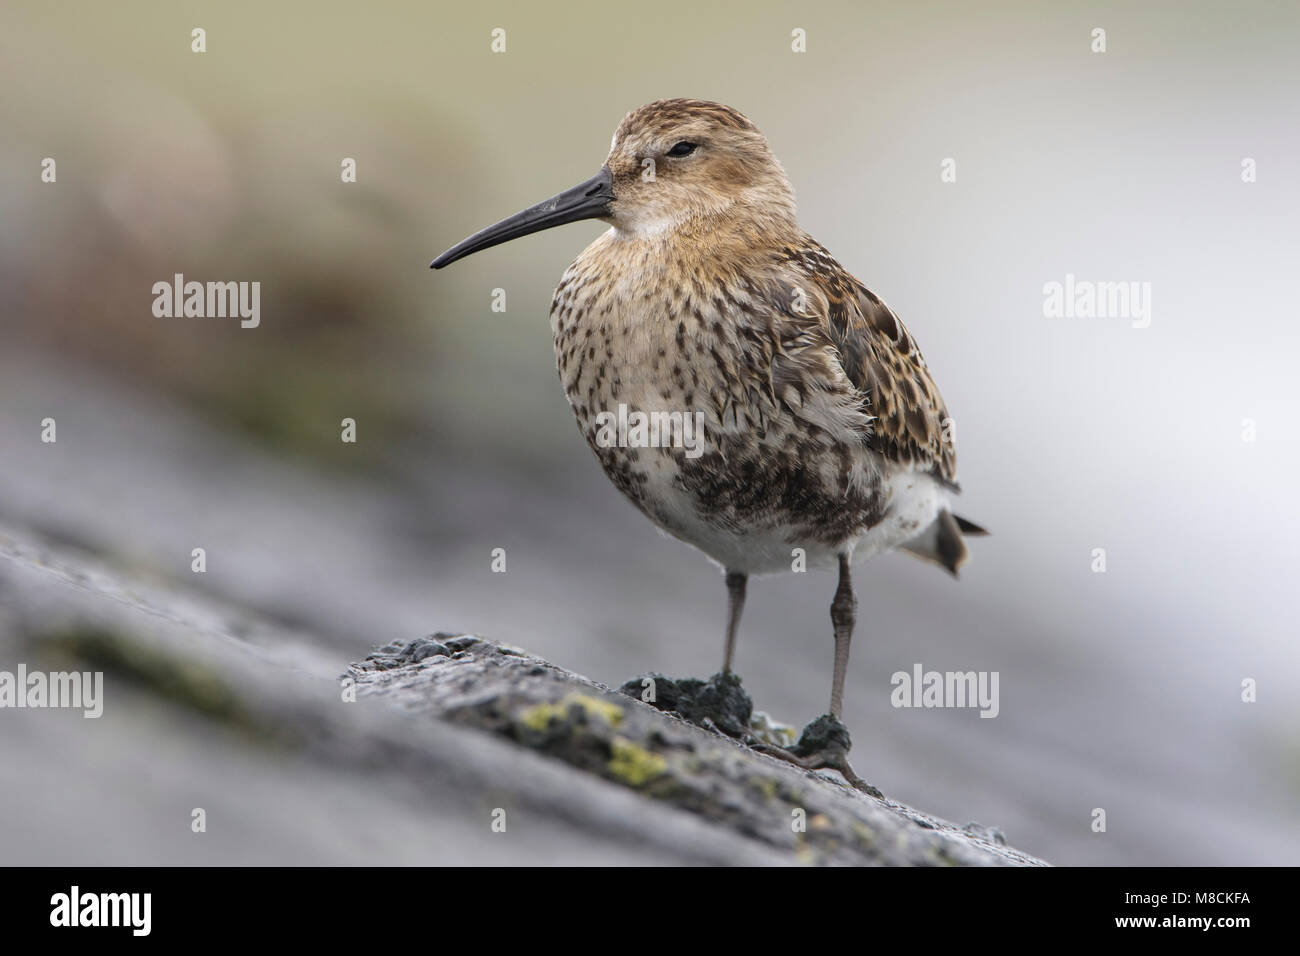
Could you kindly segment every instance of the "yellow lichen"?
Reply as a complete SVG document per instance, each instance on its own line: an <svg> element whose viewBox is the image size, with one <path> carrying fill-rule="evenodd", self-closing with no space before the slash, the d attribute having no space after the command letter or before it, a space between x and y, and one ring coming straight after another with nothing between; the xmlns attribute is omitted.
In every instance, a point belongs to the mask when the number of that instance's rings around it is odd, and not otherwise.
<svg viewBox="0 0 1300 956"><path fill-rule="evenodd" d="M767 801L772 801L778 798L779 783L773 778L767 777L751 778L747 783L755 790Z"/></svg>
<svg viewBox="0 0 1300 956"><path fill-rule="evenodd" d="M614 737L611 742L612 756L607 767L614 776L633 787L639 787L666 772L667 764L663 757L642 748L622 737Z"/></svg>
<svg viewBox="0 0 1300 956"><path fill-rule="evenodd" d="M853 822L851 826L853 832L860 844L867 848L873 847L875 843L875 834L870 828L863 824L858 822Z"/></svg>
<svg viewBox="0 0 1300 956"><path fill-rule="evenodd" d="M623 717L623 710L616 705L589 695L571 692L560 701L537 704L521 713L519 719L527 727L538 732L546 730L552 719L564 719L572 705L576 704L589 716L598 718L612 727L619 726Z"/></svg>

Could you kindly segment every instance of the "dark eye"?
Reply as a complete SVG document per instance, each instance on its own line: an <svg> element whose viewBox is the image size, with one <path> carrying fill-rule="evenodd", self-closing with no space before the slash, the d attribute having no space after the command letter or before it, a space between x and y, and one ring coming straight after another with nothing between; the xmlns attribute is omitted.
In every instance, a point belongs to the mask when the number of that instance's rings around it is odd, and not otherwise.
<svg viewBox="0 0 1300 956"><path fill-rule="evenodd" d="M668 150L666 156L678 158L689 155L696 150L697 144L686 141L682 141L677 143Z"/></svg>

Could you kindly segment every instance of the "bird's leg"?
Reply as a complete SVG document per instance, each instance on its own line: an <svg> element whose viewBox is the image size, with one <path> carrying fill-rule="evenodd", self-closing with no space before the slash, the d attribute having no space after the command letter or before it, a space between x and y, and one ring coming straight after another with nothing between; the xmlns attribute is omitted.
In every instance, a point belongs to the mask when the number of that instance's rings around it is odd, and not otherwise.
<svg viewBox="0 0 1300 956"><path fill-rule="evenodd" d="M728 594L728 605L723 666L722 671L705 680L686 678L675 680L659 675L654 675L660 682L655 700L645 701L660 710L672 713L692 723L736 740L745 740L749 732L753 709L750 697L742 688L740 678L732 671L737 633L746 597L747 573L727 568L725 578ZM622 693L635 698L642 696L642 678L626 682L619 688Z"/></svg>
<svg viewBox="0 0 1300 956"><path fill-rule="evenodd" d="M839 581L830 609L830 614L833 626L835 647L832 686L829 715L838 720L842 711L843 691L846 676L852 633L854 629L857 603L852 591L849 554L840 554L839 559Z"/></svg>
<svg viewBox="0 0 1300 956"><path fill-rule="evenodd" d="M728 570L725 577L728 594L728 613L725 644L723 673L731 673L737 632L746 597L747 574Z"/></svg>
<svg viewBox="0 0 1300 956"><path fill-rule="evenodd" d="M854 626L857 603L852 591L849 554L839 555L839 580L830 611L834 632L835 647L830 712L814 720L803 731L797 744L788 750L762 745L754 748L809 770L830 769L838 771L852 787L876 797L882 797L881 792L857 776L848 762L847 755L851 747L851 740L847 729L840 720L851 638Z"/></svg>

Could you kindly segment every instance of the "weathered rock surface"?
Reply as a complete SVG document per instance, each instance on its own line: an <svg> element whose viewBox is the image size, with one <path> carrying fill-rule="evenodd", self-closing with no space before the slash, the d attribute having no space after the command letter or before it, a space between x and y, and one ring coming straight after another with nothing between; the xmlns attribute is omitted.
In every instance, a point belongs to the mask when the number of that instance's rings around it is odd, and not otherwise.
<svg viewBox="0 0 1300 956"><path fill-rule="evenodd" d="M26 532L0 527L0 667L104 672L104 716L86 720L78 710L0 709L0 784L7 810L0 818L0 864L551 864L1040 864L1001 843L997 831L958 827L899 804L866 797L826 775L801 771L526 653L469 635L443 635L391 644L352 666L335 644L183 588L133 575L71 548L55 546ZM195 809L204 810L205 832L191 828Z"/></svg>
<svg viewBox="0 0 1300 956"><path fill-rule="evenodd" d="M973 823L962 829L898 803L867 797L825 774L804 771L753 751L721 732L709 731L629 695L637 680L618 693L515 648L468 635L437 634L410 642L391 644L348 669L362 697L378 697L407 711L489 731L534 752L546 754L594 776L624 786L657 803L688 812L743 840L777 851L788 862L854 864L940 865L1039 865L1043 862L1005 846L1000 833ZM723 700L722 713L737 710L733 702ZM701 713L697 718L707 724L713 719Z"/></svg>

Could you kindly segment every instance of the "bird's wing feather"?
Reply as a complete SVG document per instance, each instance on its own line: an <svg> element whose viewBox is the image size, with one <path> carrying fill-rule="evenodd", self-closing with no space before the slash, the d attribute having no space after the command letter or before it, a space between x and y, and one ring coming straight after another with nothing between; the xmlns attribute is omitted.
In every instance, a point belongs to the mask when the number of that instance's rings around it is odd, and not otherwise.
<svg viewBox="0 0 1300 956"><path fill-rule="evenodd" d="M886 459L933 475L952 490L957 490L955 452L947 409L915 342L895 313L838 263L826 249L808 236L801 244L782 249L782 267L791 274L785 280L792 283L793 310L816 325L802 330L806 338L824 340L834 351L840 369L860 395L871 418L868 446ZM805 302L798 302L802 290Z"/></svg>

